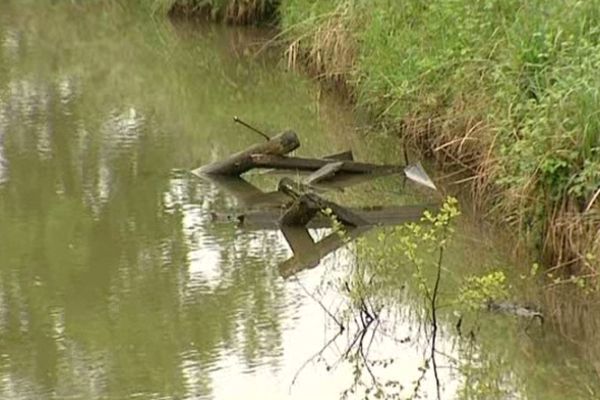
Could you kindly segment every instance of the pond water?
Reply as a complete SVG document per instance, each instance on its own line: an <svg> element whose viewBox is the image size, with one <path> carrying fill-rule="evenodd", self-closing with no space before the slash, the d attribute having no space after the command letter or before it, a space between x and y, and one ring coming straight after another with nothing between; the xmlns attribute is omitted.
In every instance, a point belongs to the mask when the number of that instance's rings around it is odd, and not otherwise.
<svg viewBox="0 0 600 400"><path fill-rule="evenodd" d="M258 136L232 123L232 115L240 115L270 133L293 127L302 142L298 155L322 155L352 148L357 158L378 162L396 162L402 159L400 147L374 133L362 134L358 117L338 98L326 94L306 78L284 68L277 52L260 51L269 32L168 22L109 2L7 2L0 4L0 398L5 399L335 399L353 383L353 364L342 359L354 333L350 327L317 357L307 363L339 329L325 310L340 310L349 300L335 284L356 264L356 246L379 246L373 238L382 231L371 231L366 244L351 244L325 257L320 266L284 281L276 267L292 254L281 231L243 229L227 221L214 221L214 213L243 209L244 204L221 185L192 176L188 171L257 142ZM599 398L597 366L580 349L596 346L585 333L570 341L550 324L541 325L513 317L479 313L476 339L466 346L454 328L457 317L447 312L438 342L442 398L499 398L570 399ZM422 322L423 302L409 284L411 271L397 271L408 282L381 315L382 322L369 353L371 360L394 358L396 362L385 368L373 367L378 375L400 382L402 398L413 398L428 349L428 331ZM487 232L463 216L444 271L449 277L443 292L456 292L461 277L503 267L514 282L519 281L504 247ZM410 185L404 193L397 176L363 184L340 196L354 204L404 204L431 200L431 194ZM429 368L415 393L423 398L435 398L435 380ZM275 190L276 178L254 174L249 180L264 191ZM539 301L533 289L513 283L520 300ZM314 238L326 235L326 230L311 231ZM363 388L348 398L364 398ZM470 363L462 363L469 347Z"/></svg>

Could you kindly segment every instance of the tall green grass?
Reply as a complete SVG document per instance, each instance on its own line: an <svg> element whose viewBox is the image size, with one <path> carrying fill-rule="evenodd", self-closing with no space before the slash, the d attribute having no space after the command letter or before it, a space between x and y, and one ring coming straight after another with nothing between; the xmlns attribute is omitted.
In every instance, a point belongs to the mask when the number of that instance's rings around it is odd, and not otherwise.
<svg viewBox="0 0 600 400"><path fill-rule="evenodd" d="M358 105L371 111L374 117L386 121L423 149L429 151L442 162L464 170L476 200L497 211L497 217L518 227L556 264L569 266L569 271L595 275L600 257L600 200L596 196L600 187L600 1L441 0L428 1L414 0L286 0L281 7L282 28L298 51L311 58L329 56L328 63L321 63L321 68L336 68L335 50L345 46L352 48L353 60L341 59L340 63L352 66L344 69L341 79L352 90ZM327 31L333 20L343 33ZM336 40L323 40L328 35Z"/></svg>

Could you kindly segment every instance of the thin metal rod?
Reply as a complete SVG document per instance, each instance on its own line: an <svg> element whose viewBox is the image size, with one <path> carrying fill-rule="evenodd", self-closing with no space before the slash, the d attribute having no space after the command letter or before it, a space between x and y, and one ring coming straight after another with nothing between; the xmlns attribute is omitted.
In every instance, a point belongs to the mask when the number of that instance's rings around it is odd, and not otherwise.
<svg viewBox="0 0 600 400"><path fill-rule="evenodd" d="M268 135L254 127L241 120L241 119L236 116L233 117L234 122L238 123L251 130L265 138L267 141L271 139L270 138Z"/></svg>

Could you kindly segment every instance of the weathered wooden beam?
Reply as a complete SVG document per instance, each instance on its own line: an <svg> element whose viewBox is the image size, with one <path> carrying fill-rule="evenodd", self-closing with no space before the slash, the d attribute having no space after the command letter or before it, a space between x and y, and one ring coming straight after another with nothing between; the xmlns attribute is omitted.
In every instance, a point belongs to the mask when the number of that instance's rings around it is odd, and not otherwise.
<svg viewBox="0 0 600 400"><path fill-rule="evenodd" d="M287 131L273 137L267 142L256 144L245 150L237 153L221 161L217 161L194 170L193 173L198 174L210 174L236 176L241 174L255 167L253 156L259 155L280 157L298 148L300 145L299 139L295 133L291 131Z"/></svg>
<svg viewBox="0 0 600 400"><path fill-rule="evenodd" d="M294 157L285 157L276 155L262 154L252 154L251 159L254 167L261 168L270 168L296 170L302 170L315 171L330 163L332 160L324 159L317 159ZM344 161L340 167L339 172L356 173L403 173L405 167L397 165L382 165L350 161Z"/></svg>
<svg viewBox="0 0 600 400"><path fill-rule="evenodd" d="M353 161L354 159L353 151L349 150L347 151L346 151L329 155L323 157L323 159L333 160L348 161Z"/></svg>
<svg viewBox="0 0 600 400"><path fill-rule="evenodd" d="M305 195L300 195L299 197L295 198L293 202L286 210L279 220L280 225L285 226L304 226L319 212L319 208Z"/></svg>
<svg viewBox="0 0 600 400"><path fill-rule="evenodd" d="M304 182L309 185L316 184L323 181L327 180L331 178L340 170L343 165L344 161L338 161L336 162L332 162L325 165L311 174L311 175L306 178Z"/></svg>
<svg viewBox="0 0 600 400"><path fill-rule="evenodd" d="M306 186L295 182L289 178L282 178L278 185L278 190L292 197L295 201L291 207L297 206L298 211L293 214L294 218L288 218L287 223L296 223L304 225L306 224L305 218L301 218L304 212L308 217L313 210L318 210L322 212L326 210L330 210L332 214L336 216L339 221L347 225L355 226L368 225L368 222L359 215L344 207L323 198L314 193L310 192ZM282 224L287 221L281 220ZM301 189L302 193L297 190Z"/></svg>
<svg viewBox="0 0 600 400"><path fill-rule="evenodd" d="M352 150L342 152L324 156L322 158L326 160L347 161L354 161L354 156ZM285 174L289 171L278 169L271 169L264 171L264 173L273 174ZM305 171L301 171L297 170L297 172L303 172L307 173L312 172L309 170Z"/></svg>

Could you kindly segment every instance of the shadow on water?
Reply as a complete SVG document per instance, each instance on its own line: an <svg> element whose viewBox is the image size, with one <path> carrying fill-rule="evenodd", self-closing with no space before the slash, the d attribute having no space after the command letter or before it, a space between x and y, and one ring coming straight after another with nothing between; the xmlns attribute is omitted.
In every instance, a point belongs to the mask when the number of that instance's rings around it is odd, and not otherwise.
<svg viewBox="0 0 600 400"><path fill-rule="evenodd" d="M395 284L380 290L388 298L383 309L361 306L346 288L356 293L358 280L349 281L349 273L366 273L358 256L368 247L381 254L388 247L377 243L385 228L373 229L349 245L335 250L340 243L325 226L308 227L311 241L325 244L315 250L304 231L262 229L275 215L256 212L257 229L246 229L230 221L215 221L215 216L236 214L248 204L277 202L280 195L249 188L248 184L201 181L184 171L251 144L256 138L230 123L232 114L249 116L270 133L291 125L303 136L302 153L314 154L351 148L365 159L393 162L400 158L387 140L351 134L357 122L351 112L332 97L320 96L313 84L278 67L272 56L251 57L262 36L256 31L170 25L100 2L3 2L0 6L0 397L4 399L37 398L119 399L124 398L335 398L354 381L354 365L344 356L374 310L381 324L370 323L364 342L373 340L368 353L379 379L400 382L408 398L418 380L428 343L421 301L411 283L412 270L399 266L390 279ZM476 342L461 340L454 331L455 315L443 314L439 351L460 362L440 368L445 398L459 397L466 387L485 389L499 398L592 398L599 393L592 363L597 359L597 318L592 305L564 301L565 296L550 292L547 303L556 305L558 326L530 327L522 320L483 312L463 323L463 333L477 325ZM454 292L463 276L485 272L488 267L506 267L506 256L469 220L458 227L456 243L448 257L444 294ZM390 177L332 195L346 204L415 204L418 196L398 191L398 180ZM293 248L311 256L299 264L319 266L284 282L277 267L293 256ZM248 183L263 188L274 183L268 175L252 175ZM331 317L347 310L344 333ZM434 394L430 375L421 384L423 394Z"/></svg>

